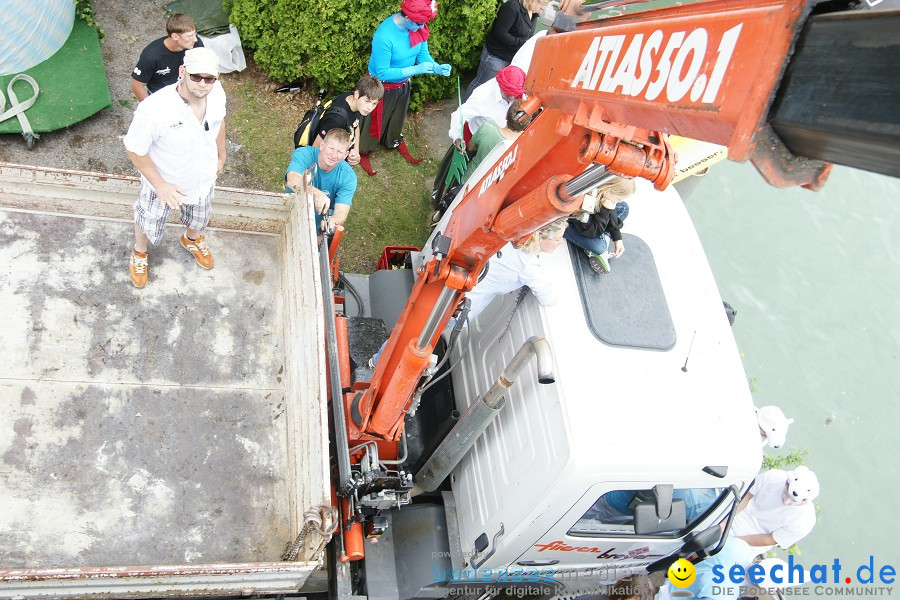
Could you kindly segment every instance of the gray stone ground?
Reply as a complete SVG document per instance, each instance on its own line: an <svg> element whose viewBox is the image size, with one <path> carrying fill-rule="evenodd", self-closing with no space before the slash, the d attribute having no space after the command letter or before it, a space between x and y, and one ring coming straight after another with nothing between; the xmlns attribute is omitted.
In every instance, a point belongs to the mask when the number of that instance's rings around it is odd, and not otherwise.
<svg viewBox="0 0 900 600"><path fill-rule="evenodd" d="M431 140L425 146L428 157L436 161L441 161L450 145L450 140L447 132L449 127L450 114L455 110L458 104L456 100L445 100L422 109L419 113L410 116L415 122L419 133L424 139Z"/></svg>

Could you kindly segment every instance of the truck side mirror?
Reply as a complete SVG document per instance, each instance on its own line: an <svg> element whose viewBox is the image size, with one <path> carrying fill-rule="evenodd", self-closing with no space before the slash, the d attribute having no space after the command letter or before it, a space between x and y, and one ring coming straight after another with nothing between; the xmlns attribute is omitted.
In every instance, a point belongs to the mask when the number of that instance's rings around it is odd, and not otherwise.
<svg viewBox="0 0 900 600"><path fill-rule="evenodd" d="M673 499L667 516L661 517L657 515L657 503L653 501L639 502L634 508L634 527L636 535L642 535L681 530L685 528L687 523L684 499Z"/></svg>
<svg viewBox="0 0 900 600"><path fill-rule="evenodd" d="M697 553L715 544L721 536L721 530L720 525L716 524L699 533L694 532L685 538L681 551L686 554Z"/></svg>

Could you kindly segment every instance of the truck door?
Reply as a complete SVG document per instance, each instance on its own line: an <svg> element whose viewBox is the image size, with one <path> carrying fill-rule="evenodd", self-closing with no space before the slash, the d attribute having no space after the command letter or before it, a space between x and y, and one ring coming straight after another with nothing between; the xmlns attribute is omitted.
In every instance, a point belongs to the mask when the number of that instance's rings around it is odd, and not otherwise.
<svg viewBox="0 0 900 600"><path fill-rule="evenodd" d="M681 544L682 538L693 530L708 527L719 517L726 504L726 488L675 488L673 498L683 500L686 526L676 530L661 532L650 535L636 535L634 527L634 506L653 493L648 487L639 487L632 483L607 483L594 485L573 505L571 509L532 545L510 568L539 568L544 576L549 576L567 585L568 590L600 582L614 582L633 573L643 572L645 566L675 551Z"/></svg>

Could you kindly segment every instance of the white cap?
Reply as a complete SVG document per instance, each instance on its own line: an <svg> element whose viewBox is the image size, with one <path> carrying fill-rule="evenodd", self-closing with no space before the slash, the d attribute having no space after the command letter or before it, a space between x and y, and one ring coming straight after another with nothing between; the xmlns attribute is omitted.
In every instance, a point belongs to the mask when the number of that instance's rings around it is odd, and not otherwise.
<svg viewBox="0 0 900 600"><path fill-rule="evenodd" d="M767 443L773 448L778 449L785 443L788 427L795 420L786 418L780 408L770 405L757 409L757 418L759 427L765 434Z"/></svg>
<svg viewBox="0 0 900 600"><path fill-rule="evenodd" d="M215 53L210 49L203 47L196 47L186 51L183 62L185 69L188 74L203 74L216 76L219 74L218 59Z"/></svg>
<svg viewBox="0 0 900 600"><path fill-rule="evenodd" d="M818 481L814 472L804 466L798 466L794 470L787 473L788 493L790 497L798 502L806 500L813 501L818 495L820 490Z"/></svg>

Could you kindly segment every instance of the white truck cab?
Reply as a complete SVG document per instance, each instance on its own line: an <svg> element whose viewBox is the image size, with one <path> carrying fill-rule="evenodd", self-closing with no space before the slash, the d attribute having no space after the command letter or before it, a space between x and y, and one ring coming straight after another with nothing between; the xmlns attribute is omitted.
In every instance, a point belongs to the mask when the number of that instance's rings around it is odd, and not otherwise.
<svg viewBox="0 0 900 600"><path fill-rule="evenodd" d="M557 291L557 302L543 307L528 293L520 303L516 292L498 298L464 330L451 360L462 359L452 374L457 408L461 412L489 388L519 348L532 336L545 337L551 347L556 376L554 384L539 385L533 361L507 394L505 407L450 476L459 533L459 553L468 569L478 568L479 578L500 578L519 569L566 583L575 572L578 580L613 581L676 551L688 533L702 531L725 518L735 499L730 487L746 490L761 466L761 447L752 401L735 341L706 257L681 199L673 188L660 193L640 179L623 230L626 253L611 262L611 273L595 275L581 250L568 244L540 257ZM671 499L670 520L659 522L654 489Z"/></svg>

